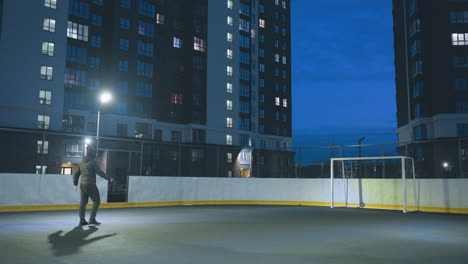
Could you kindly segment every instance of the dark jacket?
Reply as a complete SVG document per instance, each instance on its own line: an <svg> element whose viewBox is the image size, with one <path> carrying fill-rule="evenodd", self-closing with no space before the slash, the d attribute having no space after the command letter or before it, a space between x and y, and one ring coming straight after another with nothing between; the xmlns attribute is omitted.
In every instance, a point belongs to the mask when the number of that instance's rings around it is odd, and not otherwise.
<svg viewBox="0 0 468 264"><path fill-rule="evenodd" d="M78 180L81 174L81 179L80 184L96 184L96 174L97 174L104 178L108 180L110 179L110 177L100 169L98 164L94 159L90 159L86 156L81 163L79 165L78 169L75 173L73 177L73 183L75 186L78 185Z"/></svg>

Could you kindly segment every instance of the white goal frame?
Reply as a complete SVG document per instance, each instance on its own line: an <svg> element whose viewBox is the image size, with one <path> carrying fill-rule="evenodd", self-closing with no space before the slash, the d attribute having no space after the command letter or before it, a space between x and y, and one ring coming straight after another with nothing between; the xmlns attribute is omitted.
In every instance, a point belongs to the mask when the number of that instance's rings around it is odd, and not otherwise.
<svg viewBox="0 0 468 264"><path fill-rule="evenodd" d="M402 156L382 156L378 157L358 157L336 158L330 158L330 189L331 193L330 202L330 208L334 208L334 168L334 161L345 161L376 160L383 160L396 159L400 159L401 163L402 186L403 188L403 212L406 213L411 211L407 209L407 196L406 173L406 165L405 160L411 160L411 166L413 177L413 181L416 181L415 175L414 160L412 157Z"/></svg>

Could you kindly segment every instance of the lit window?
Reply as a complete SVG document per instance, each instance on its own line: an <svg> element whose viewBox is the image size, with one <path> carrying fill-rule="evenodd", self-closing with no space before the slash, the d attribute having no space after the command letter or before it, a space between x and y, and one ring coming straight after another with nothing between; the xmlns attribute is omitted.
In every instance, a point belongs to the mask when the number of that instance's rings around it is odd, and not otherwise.
<svg viewBox="0 0 468 264"><path fill-rule="evenodd" d="M227 153L227 163L232 163L232 157L233 157L232 153Z"/></svg>
<svg viewBox="0 0 468 264"><path fill-rule="evenodd" d="M41 79L46 80L52 80L53 76L53 67L47 66L41 66L41 72L40 70Z"/></svg>
<svg viewBox="0 0 468 264"><path fill-rule="evenodd" d="M39 100L40 104L44 104L49 105L51 104L51 93L50 91L40 90L39 93Z"/></svg>
<svg viewBox="0 0 468 264"><path fill-rule="evenodd" d="M282 57L282 62L283 64L287 64L287 57L285 56Z"/></svg>
<svg viewBox="0 0 468 264"><path fill-rule="evenodd" d="M203 52L205 51L205 47L204 40L196 37L194 37L194 50Z"/></svg>
<svg viewBox="0 0 468 264"><path fill-rule="evenodd" d="M48 154L48 141L46 141L38 140L37 143L37 153L40 154Z"/></svg>
<svg viewBox="0 0 468 264"><path fill-rule="evenodd" d="M233 4L234 6L233 1L234 0L227 0L227 8L232 9L233 9Z"/></svg>
<svg viewBox="0 0 468 264"><path fill-rule="evenodd" d="M52 56L54 55L54 43L48 42L42 42L42 53L43 55Z"/></svg>
<svg viewBox="0 0 468 264"><path fill-rule="evenodd" d="M227 100L226 102L227 110L233 110L233 102L231 100Z"/></svg>
<svg viewBox="0 0 468 264"><path fill-rule="evenodd" d="M38 128L41 129L49 129L50 125L50 116L38 115L38 120L37 118L38 124Z"/></svg>
<svg viewBox="0 0 468 264"><path fill-rule="evenodd" d="M233 25L233 17L229 16L227 18L227 24L229 25Z"/></svg>
<svg viewBox="0 0 468 264"><path fill-rule="evenodd" d="M171 103L174 104L183 104L183 94L174 92L172 92L171 95Z"/></svg>
<svg viewBox="0 0 468 264"><path fill-rule="evenodd" d="M286 1L283 0L282 3L282 8L286 9Z"/></svg>
<svg viewBox="0 0 468 264"><path fill-rule="evenodd" d="M179 38L175 37L173 39L173 47L178 48L182 48L183 46L183 40Z"/></svg>
<svg viewBox="0 0 468 264"><path fill-rule="evenodd" d="M232 145L232 135L226 135L226 144L228 145Z"/></svg>
<svg viewBox="0 0 468 264"><path fill-rule="evenodd" d="M279 0L273 0L275 1L275 5L279 5Z"/></svg>
<svg viewBox="0 0 468 264"><path fill-rule="evenodd" d="M233 84L231 83L227 83L227 93L232 93L233 91Z"/></svg>
<svg viewBox="0 0 468 264"><path fill-rule="evenodd" d="M259 19L259 25L261 28L265 28L265 20L263 19Z"/></svg>
<svg viewBox="0 0 468 264"><path fill-rule="evenodd" d="M287 107L287 99L283 99L283 107Z"/></svg>
<svg viewBox="0 0 468 264"><path fill-rule="evenodd" d="M231 128L233 127L233 122L232 118L228 117L226 119L226 127Z"/></svg>
<svg viewBox="0 0 468 264"><path fill-rule="evenodd" d="M275 54L275 62L279 62L280 60L280 55L279 54Z"/></svg>
<svg viewBox="0 0 468 264"><path fill-rule="evenodd" d="M227 41L229 42L233 42L233 34L229 32L227 32Z"/></svg>
<svg viewBox="0 0 468 264"><path fill-rule="evenodd" d="M229 59L233 59L233 50L231 49L227 49L227 58Z"/></svg>
<svg viewBox="0 0 468 264"><path fill-rule="evenodd" d="M452 33L452 45L455 46L461 46L468 45L468 33Z"/></svg>
<svg viewBox="0 0 468 264"><path fill-rule="evenodd" d="M44 2L44 6L49 8L56 9L57 5L57 0L45 0Z"/></svg>
<svg viewBox="0 0 468 264"><path fill-rule="evenodd" d="M231 66L227 66L227 74L228 76L232 76L233 74L233 67Z"/></svg>
<svg viewBox="0 0 468 264"><path fill-rule="evenodd" d="M281 98L277 97L275 99L275 105L280 106L280 99Z"/></svg>
<svg viewBox="0 0 468 264"><path fill-rule="evenodd" d="M54 19L48 18L44 18L43 23L43 30L51 32L55 32L55 28L56 22Z"/></svg>
<svg viewBox="0 0 468 264"><path fill-rule="evenodd" d="M88 41L88 26L82 25L69 21L68 20L67 29L67 37L74 39L82 40L84 41Z"/></svg>
<svg viewBox="0 0 468 264"><path fill-rule="evenodd" d="M156 23L159 24L164 24L165 22L165 16L161 14L157 13L159 14L156 14Z"/></svg>

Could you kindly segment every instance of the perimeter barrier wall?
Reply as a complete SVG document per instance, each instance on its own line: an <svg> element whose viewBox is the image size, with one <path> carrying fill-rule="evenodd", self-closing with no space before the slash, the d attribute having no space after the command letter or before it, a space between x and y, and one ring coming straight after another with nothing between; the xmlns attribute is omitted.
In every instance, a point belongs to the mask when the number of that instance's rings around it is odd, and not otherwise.
<svg viewBox="0 0 468 264"><path fill-rule="evenodd" d="M284 179L250 178L170 177L129 176L128 202L122 203L107 203L107 181L98 177L98 187L101 194L102 207L140 207L186 205L222 204L251 204L325 206L330 206L331 194L330 179L300 179L292 178ZM75 193L72 189L72 179L70 175L30 174L0 174L0 212L19 211L52 210L74 209L78 208L79 198L79 189ZM418 179L416 180L406 180L406 193L408 209L416 209L422 211L435 212L468 213L468 179ZM334 196L335 206L358 206L362 202L366 207L373 208L402 209L404 193L402 179L335 179L334 186Z"/></svg>
<svg viewBox="0 0 468 264"><path fill-rule="evenodd" d="M0 211L6 211L9 206L15 206L10 209L19 209L11 211L18 211L32 209L41 209L41 207L30 207L32 206L43 205L46 210L48 205L61 205L61 207L54 207L58 209L69 209L69 204L73 208L77 208L74 204L78 204L80 200L80 193L79 184L77 190L73 192L73 176L60 174L0 174ZM106 203L107 199L108 185L106 180L98 176L96 182L100 193L101 203Z"/></svg>

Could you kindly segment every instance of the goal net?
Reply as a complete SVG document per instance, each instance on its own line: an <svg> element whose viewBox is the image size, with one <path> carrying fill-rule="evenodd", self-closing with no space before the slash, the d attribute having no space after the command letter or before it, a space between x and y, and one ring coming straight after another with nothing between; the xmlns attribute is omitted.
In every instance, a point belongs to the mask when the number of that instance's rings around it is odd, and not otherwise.
<svg viewBox="0 0 468 264"><path fill-rule="evenodd" d="M415 211L418 207L418 198L414 165L414 161L411 157L401 156L392 156L388 157L362 157L332 158L330 161L330 207L344 207L386 209L401 210L404 212Z"/></svg>

